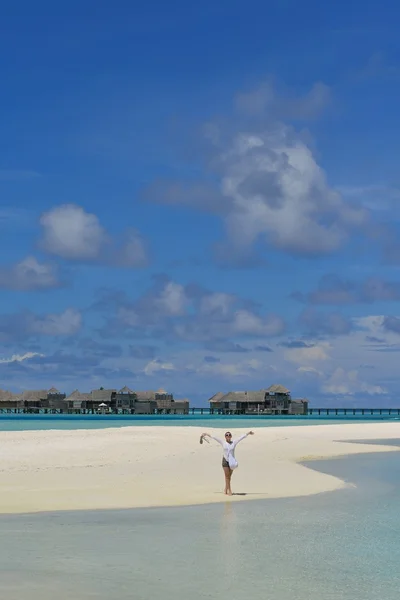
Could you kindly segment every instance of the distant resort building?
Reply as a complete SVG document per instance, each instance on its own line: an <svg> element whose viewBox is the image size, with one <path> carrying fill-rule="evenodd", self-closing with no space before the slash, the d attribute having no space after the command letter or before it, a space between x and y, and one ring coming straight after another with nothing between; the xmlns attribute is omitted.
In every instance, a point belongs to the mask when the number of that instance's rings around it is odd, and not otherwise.
<svg viewBox="0 0 400 600"><path fill-rule="evenodd" d="M214 412L240 412L244 414L252 414L256 413L290 415L306 415L308 412L308 401L304 399L292 399L289 390L281 385L273 384L269 388L257 391L243 391L229 392L225 394L221 392L216 394L209 399L210 407Z"/></svg>
<svg viewBox="0 0 400 600"><path fill-rule="evenodd" d="M0 409L20 409L35 412L41 410L46 410L63 412L86 411L91 412L114 413L120 412L134 414L187 414L189 410L189 399L175 400L173 394L169 393L162 389L155 391L134 391L125 386L119 390L99 388L90 392L81 392L76 389L68 396L53 387L48 390L28 390L21 393L16 393L0 390Z"/></svg>
<svg viewBox="0 0 400 600"><path fill-rule="evenodd" d="M118 390L114 388L101 388L86 392L82 392L76 389L68 396L52 386L49 390L28 390L18 393L0 390L0 411L37 412L122 414L190 414L189 399L175 399L173 394L163 389L143 391L133 390L125 386ZM233 391L226 393L219 392L209 399L210 412L221 414L267 414L290 415L308 415L308 401L304 399L292 399L289 390L281 385L271 385L269 388L257 391ZM204 408L192 408L192 412L199 411L203 414Z"/></svg>

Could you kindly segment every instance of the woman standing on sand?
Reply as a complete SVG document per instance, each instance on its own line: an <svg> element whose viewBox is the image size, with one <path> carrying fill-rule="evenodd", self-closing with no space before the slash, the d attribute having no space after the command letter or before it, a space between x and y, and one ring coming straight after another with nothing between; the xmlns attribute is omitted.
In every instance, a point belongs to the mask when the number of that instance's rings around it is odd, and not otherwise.
<svg viewBox="0 0 400 600"><path fill-rule="evenodd" d="M233 471L238 465L238 464L235 458L235 449L238 443L244 439L249 435L254 435L253 430L241 436L235 440L232 439L232 435L229 431L225 433L225 439L222 440L207 433L203 433L200 439L201 444L204 438L210 438L216 441L222 446L223 450L222 466L224 471L225 479L225 488L224 493L227 495L232 495L231 486L231 479Z"/></svg>

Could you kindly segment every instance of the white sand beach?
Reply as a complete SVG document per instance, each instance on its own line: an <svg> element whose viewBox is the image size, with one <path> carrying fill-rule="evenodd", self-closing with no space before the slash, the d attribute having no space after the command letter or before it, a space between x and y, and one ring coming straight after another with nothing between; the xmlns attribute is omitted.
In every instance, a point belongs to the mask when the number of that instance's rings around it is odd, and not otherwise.
<svg viewBox="0 0 400 600"><path fill-rule="evenodd" d="M343 481L299 464L300 462L362 453L399 451L396 447L350 443L346 440L379 440L400 438L400 423L368 423L256 428L255 435L242 441L235 450L239 465L233 476L232 489L237 494L230 498L223 494L222 450L216 442L199 444L199 437L204 430L197 427L148 426L86 430L16 431L0 432L1 471L0 476L0 513L16 513L65 510L174 506L269 498L301 496L336 490L346 485ZM212 429L210 433L222 437L224 431ZM233 433L235 438L246 431L234 429Z"/></svg>

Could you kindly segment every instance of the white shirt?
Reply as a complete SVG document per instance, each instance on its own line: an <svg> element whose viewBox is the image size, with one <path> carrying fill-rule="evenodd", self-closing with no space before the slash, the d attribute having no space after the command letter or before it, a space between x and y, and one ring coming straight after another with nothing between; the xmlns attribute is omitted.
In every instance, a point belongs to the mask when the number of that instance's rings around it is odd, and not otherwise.
<svg viewBox="0 0 400 600"><path fill-rule="evenodd" d="M229 455L235 457L235 449L238 443L244 439L248 436L248 433L246 433L230 443L229 443L225 440L212 436L209 436L221 445L223 449L223 455L226 461L229 462Z"/></svg>

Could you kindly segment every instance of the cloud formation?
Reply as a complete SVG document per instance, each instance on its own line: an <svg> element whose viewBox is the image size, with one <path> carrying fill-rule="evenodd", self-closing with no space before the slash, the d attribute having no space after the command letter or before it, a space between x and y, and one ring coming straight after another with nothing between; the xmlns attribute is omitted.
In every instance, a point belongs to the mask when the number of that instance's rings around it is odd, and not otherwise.
<svg viewBox="0 0 400 600"><path fill-rule="evenodd" d="M384 330L398 334L400 334L400 318L395 316L386 316L383 320L382 325Z"/></svg>
<svg viewBox="0 0 400 600"><path fill-rule="evenodd" d="M49 337L66 336L72 336L79 332L82 326L82 318L81 314L77 309L69 308L60 313L50 313L43 315L38 315L28 311L0 316L0 342L14 342L18 340L26 340L30 338L45 336Z"/></svg>
<svg viewBox="0 0 400 600"><path fill-rule="evenodd" d="M29 291L49 289L59 287L61 284L58 274L58 269L56 265L48 263L40 263L34 256L29 256L19 262L10 266L5 266L0 268L0 288L21 291Z"/></svg>
<svg viewBox="0 0 400 600"><path fill-rule="evenodd" d="M207 127L207 136L212 148L209 170L210 179L219 181L217 187L200 182L191 187L175 182L171 184L159 182L145 194L145 198L158 202L184 205L219 214L223 220L227 239L216 248L219 258L241 261L251 256L259 241L289 254L308 256L315 256L333 252L341 247L353 230L363 230L368 224L368 212L363 207L344 200L338 192L329 186L324 173L302 135L267 111L268 119L244 121L239 119L239 130L235 131L233 125L227 132L214 123ZM264 113L265 105L275 101L272 90L268 88L267 92L253 94L243 96L237 101L254 112L257 102ZM324 94L321 87L310 94L318 104L318 97Z"/></svg>
<svg viewBox="0 0 400 600"><path fill-rule="evenodd" d="M307 365L311 363L330 360L329 351L330 347L329 343L320 343L318 344L312 344L302 347L292 347L285 350L284 355L285 359L291 362L302 365Z"/></svg>
<svg viewBox="0 0 400 600"><path fill-rule="evenodd" d="M263 314L256 310L249 302L235 295L219 292L212 292L194 285L185 285L162 278L156 282L144 295L132 302L127 298L111 296L108 303L105 299L97 305L101 310L105 310L109 315L111 307L115 315L108 322L105 332L128 331L140 336L200 343L205 347L214 351L229 352L245 352L246 348L231 339L260 338L267 338L279 335L285 330L285 324L282 318L275 314Z"/></svg>
<svg viewBox="0 0 400 600"><path fill-rule="evenodd" d="M76 334L81 329L82 323L82 318L81 314L77 309L69 308L61 313L52 313L41 316L32 316L28 319L29 331L35 334L49 336L67 336Z"/></svg>
<svg viewBox="0 0 400 600"><path fill-rule="evenodd" d="M217 361L206 361L192 370L198 375L208 375L224 379L229 382L230 382L232 378L246 378L254 376L262 369L263 369L264 374L270 370L269 365L264 365L256 359L252 359L245 361L241 360L240 362L234 363L229 363Z"/></svg>
<svg viewBox="0 0 400 600"><path fill-rule="evenodd" d="M160 372L164 374L175 370L175 365L171 362L164 362L158 359L154 359L146 364L143 370L144 374L148 376L152 376L155 374Z"/></svg>
<svg viewBox="0 0 400 600"><path fill-rule="evenodd" d="M299 323L307 335L317 337L326 335L335 336L345 335L349 333L353 326L353 321L337 312L332 312L328 313L324 312L320 312L315 309L310 307L305 309L301 314L299 318Z"/></svg>
<svg viewBox="0 0 400 600"><path fill-rule="evenodd" d="M0 358L0 364L20 363L26 361L26 360L30 360L36 357L43 357L44 355L40 353L34 352L27 352L21 355L19 354L15 354L8 358Z"/></svg>
<svg viewBox="0 0 400 600"><path fill-rule="evenodd" d="M400 300L400 282L389 282L377 277L371 277L359 282L341 277L336 275L326 275L319 282L317 289L305 294L300 292L293 293L293 297L298 300L309 304L320 305L344 305L391 301L395 301Z"/></svg>
<svg viewBox="0 0 400 600"><path fill-rule="evenodd" d="M361 393L369 395L386 395L387 391L384 387L368 383L360 380L358 370L353 370L347 371L341 367L337 367L326 382L322 386L322 392L329 394L343 396L352 396Z"/></svg>
<svg viewBox="0 0 400 600"><path fill-rule="evenodd" d="M147 252L144 241L136 230L130 229L124 233L122 244L115 240L111 236L101 224L97 216L87 212L82 207L72 204L65 204L54 208L47 212L43 213L40 219L42 234L39 242L42 249L50 254L67 260L85 262L100 262L111 266L132 267L144 266L147 262Z"/></svg>

